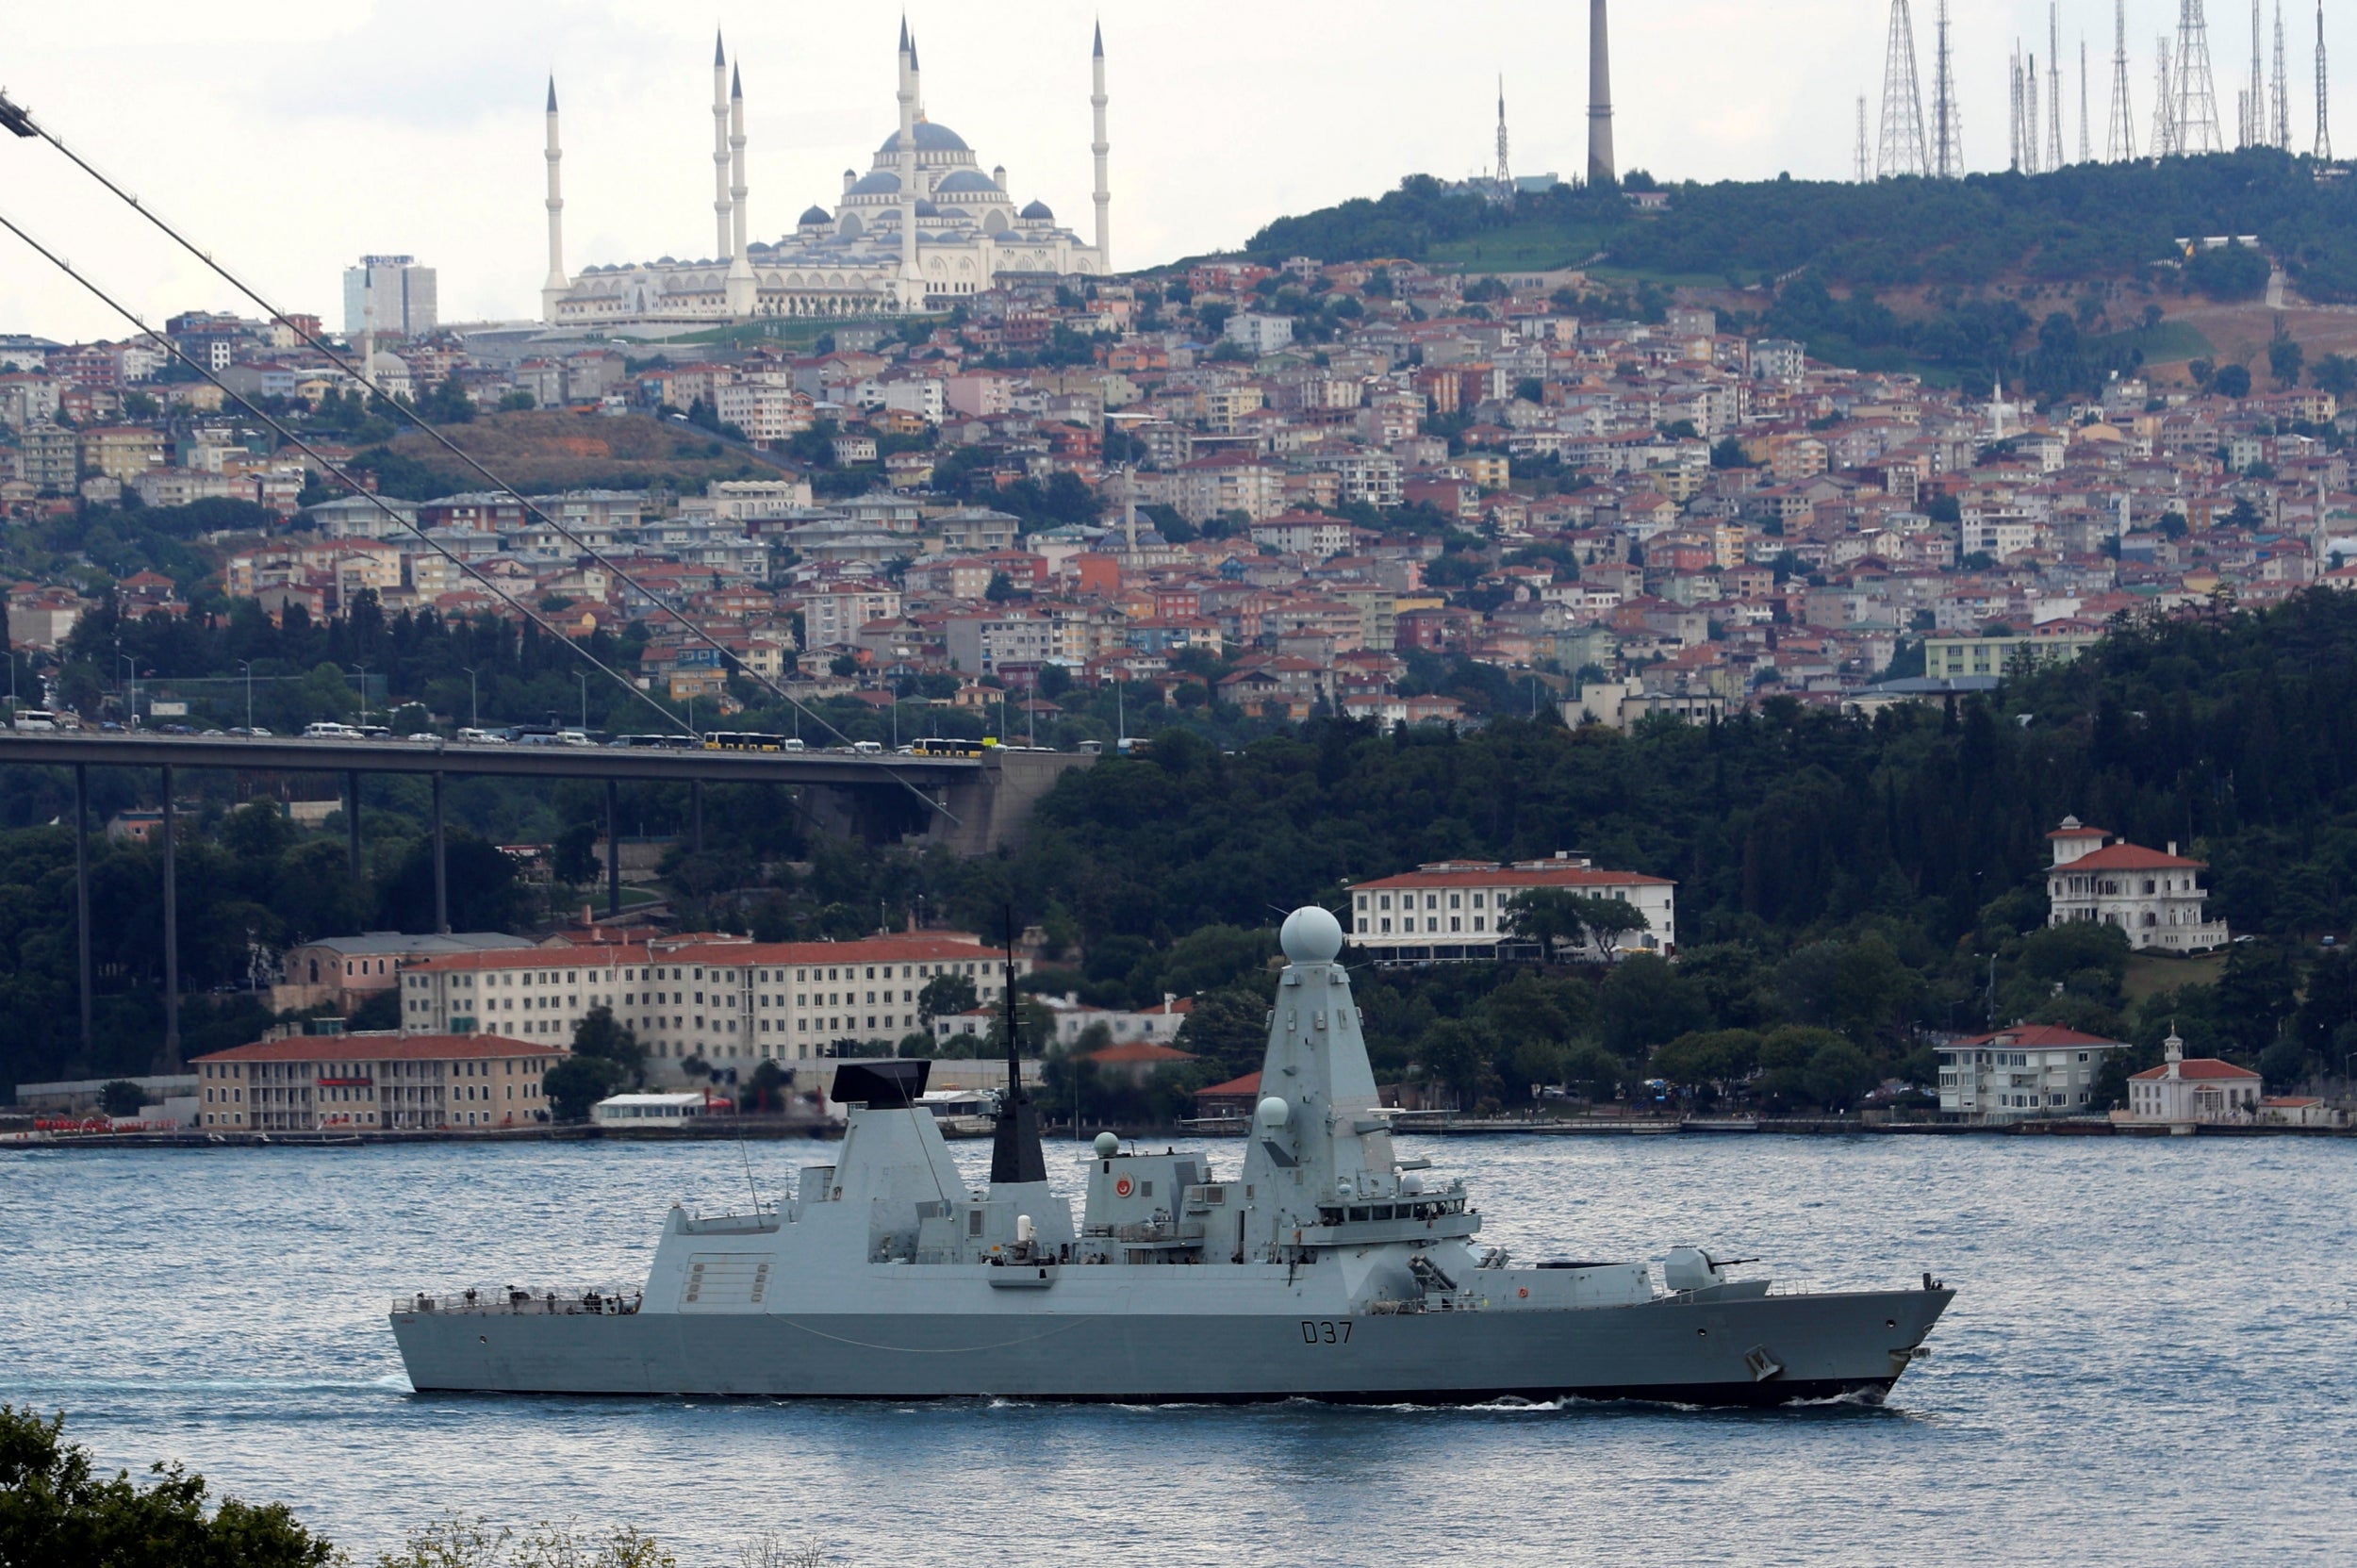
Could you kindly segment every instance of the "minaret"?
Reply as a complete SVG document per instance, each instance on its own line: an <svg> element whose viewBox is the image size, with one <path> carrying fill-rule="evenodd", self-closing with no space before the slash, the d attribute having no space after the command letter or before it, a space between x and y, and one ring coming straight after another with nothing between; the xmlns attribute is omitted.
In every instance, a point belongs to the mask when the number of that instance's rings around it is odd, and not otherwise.
<svg viewBox="0 0 2357 1568"><path fill-rule="evenodd" d="M898 289L898 307L906 314L922 310L923 288L918 263L915 210L917 170L915 151L915 128L919 69L915 46L903 20L900 54L900 82L898 97L899 114L898 149L900 192L901 260Z"/></svg>
<svg viewBox="0 0 2357 1568"><path fill-rule="evenodd" d="M1110 196L1108 160L1106 69L1100 21L1096 27L1092 58L1094 138L1092 147L1095 170L1095 242L1100 272L1110 274L1112 270L1110 248Z"/></svg>
<svg viewBox="0 0 2357 1568"><path fill-rule="evenodd" d="M1617 182L1612 123L1607 0L1591 0L1591 82L1589 182L1591 186L1607 186Z"/></svg>
<svg viewBox="0 0 2357 1568"><path fill-rule="evenodd" d="M547 194L545 204L548 223L549 272L542 289L542 321L555 322L559 302L571 287L563 265L561 181L560 177L561 151L559 140L558 106L552 74L549 85L546 112L546 138Z"/></svg>
<svg viewBox="0 0 2357 1568"><path fill-rule="evenodd" d="M732 203L730 197L729 105L727 62L720 35L716 31L713 109L715 139L713 158L715 166L716 256L724 260L732 255Z"/></svg>
<svg viewBox="0 0 2357 1568"><path fill-rule="evenodd" d="M758 283L750 262L748 236L748 210L747 140L741 74L733 68L730 93L730 146L732 157L731 212L733 224L732 262L724 285L726 306L730 317L742 320L755 315L758 303Z"/></svg>

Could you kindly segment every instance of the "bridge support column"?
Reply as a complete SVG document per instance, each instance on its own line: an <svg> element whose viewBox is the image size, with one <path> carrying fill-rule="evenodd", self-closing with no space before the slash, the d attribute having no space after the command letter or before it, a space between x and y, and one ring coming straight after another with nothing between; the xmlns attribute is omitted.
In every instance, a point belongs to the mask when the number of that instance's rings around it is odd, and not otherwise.
<svg viewBox="0 0 2357 1568"><path fill-rule="evenodd" d="M174 770L169 764L162 768L162 823L163 865L162 877L165 1031L161 1069L168 1073L177 1073L181 1065L181 1045L179 1024L180 999L176 906L176 854L173 796L174 792Z"/></svg>
<svg viewBox="0 0 2357 1568"><path fill-rule="evenodd" d="M620 910L619 851L618 827L618 784L610 777L604 782L605 810L607 911L609 917L618 916Z"/></svg>
<svg viewBox="0 0 2357 1568"><path fill-rule="evenodd" d="M701 780L691 781L691 850L701 854L704 849L703 821L703 784Z"/></svg>
<svg viewBox="0 0 2357 1568"><path fill-rule="evenodd" d="M432 776L432 805L436 932L447 935L451 929L448 911L447 871L444 817L444 774L437 770Z"/></svg>
<svg viewBox="0 0 2357 1568"><path fill-rule="evenodd" d="M347 821L349 873L355 885L359 882L361 874L360 778L357 770L346 772L345 813Z"/></svg>
<svg viewBox="0 0 2357 1568"><path fill-rule="evenodd" d="M86 1062L94 1048L93 974L91 951L91 903L88 852L88 767L78 763L74 766L75 819L74 826L80 1033L81 1045Z"/></svg>

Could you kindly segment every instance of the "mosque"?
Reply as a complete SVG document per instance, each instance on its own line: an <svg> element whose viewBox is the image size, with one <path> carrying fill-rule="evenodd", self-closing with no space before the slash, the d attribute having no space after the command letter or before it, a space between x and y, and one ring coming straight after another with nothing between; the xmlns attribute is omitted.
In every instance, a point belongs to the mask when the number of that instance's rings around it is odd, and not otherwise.
<svg viewBox="0 0 2357 1568"><path fill-rule="evenodd" d="M1100 25L1093 48L1094 241L1085 241L1039 200L1017 207L1001 167L985 173L965 140L924 113L917 50L904 20L898 47L898 128L880 146L865 175L848 169L834 207L814 205L801 213L792 233L772 242L749 241L747 145L741 79L716 39L713 102L716 258L588 267L570 278L564 268L557 99L552 79L546 111L550 271L542 290L542 320L571 328L729 322L784 317L823 318L941 311L1009 276L1102 276L1110 272L1105 62Z"/></svg>

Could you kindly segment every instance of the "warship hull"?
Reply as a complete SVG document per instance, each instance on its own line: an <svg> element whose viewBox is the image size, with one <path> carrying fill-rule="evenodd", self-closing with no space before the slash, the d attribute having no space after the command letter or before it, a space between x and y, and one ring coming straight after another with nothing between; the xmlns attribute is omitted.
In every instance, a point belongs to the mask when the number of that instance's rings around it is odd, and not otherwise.
<svg viewBox="0 0 2357 1568"><path fill-rule="evenodd" d="M1136 1403L1275 1401L1445 1404L1573 1397L1760 1407L1837 1398L1878 1401L1905 1368L1953 1294L1945 1289L1784 1296L1716 1302L1679 1300L1572 1311L1501 1310L1410 1313L1324 1314L1307 1301L1280 1315L1129 1311L1120 1301L1054 1303L1008 1312L1001 1292L980 1283L972 1309L913 1312L561 1315L487 1312L396 1312L391 1323L413 1386L420 1393L721 1395L901 1400L979 1397Z"/></svg>

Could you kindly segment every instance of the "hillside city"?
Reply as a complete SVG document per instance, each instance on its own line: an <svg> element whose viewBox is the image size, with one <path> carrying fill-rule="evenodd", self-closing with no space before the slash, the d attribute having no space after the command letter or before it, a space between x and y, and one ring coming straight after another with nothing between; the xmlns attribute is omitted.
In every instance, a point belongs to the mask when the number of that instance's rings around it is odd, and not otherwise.
<svg viewBox="0 0 2357 1568"><path fill-rule="evenodd" d="M1809 359L1803 343L1722 333L1712 310L1668 305L1642 321L1605 315L1620 300L1575 271L1478 278L1406 262L1325 265L1305 256L1275 268L1225 260L1119 282L1016 284L978 294L945 320L844 323L797 351L760 332L655 346L507 330L378 338L371 392L454 421L598 464L602 431L661 421L678 454L735 458L740 478L571 488L519 502L425 465L289 327L191 311L166 324L172 346L218 374L228 395L154 343L0 338L0 505L17 525L110 510L184 519L195 569L122 575L70 551L9 563L8 632L59 705L129 722L120 670L59 686L73 629L112 592L124 618L219 616L239 601L318 623L358 605L457 619L544 607L570 635L637 631L641 686L733 710L730 659L805 698L913 696L980 710L1058 696L1117 682L1138 703L1223 704L1251 716L1458 724L1550 701L1569 718L1625 727L1653 713L1703 718L1778 697L1833 706L1986 686L2025 660L2070 659L2115 620L2274 602L2314 584L2357 584L2335 538L2357 528L2338 401L2297 377L2266 391L2230 365L2202 392L2115 376L2101 398L2038 409ZM357 466L383 493L346 495L250 415L288 415L321 457ZM658 610L688 614L729 658Z"/></svg>

